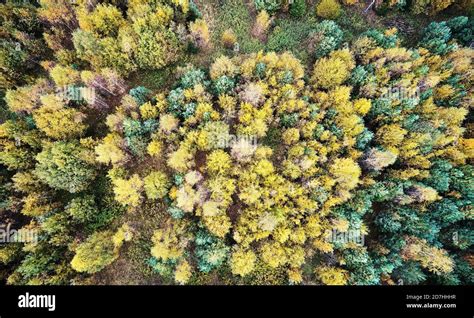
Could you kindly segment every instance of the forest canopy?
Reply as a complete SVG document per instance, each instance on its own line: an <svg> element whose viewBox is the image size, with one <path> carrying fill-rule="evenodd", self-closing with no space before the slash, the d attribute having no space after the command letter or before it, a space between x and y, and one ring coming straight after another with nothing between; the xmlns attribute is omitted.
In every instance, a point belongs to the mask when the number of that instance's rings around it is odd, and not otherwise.
<svg viewBox="0 0 474 318"><path fill-rule="evenodd" d="M446 9L455 12L467 7L463 1L380 1L374 5L344 0L303 1L224 1L220 12L211 1L171 0L95 1L41 0L37 2L0 4L2 18L0 143L0 226L38 233L35 241L0 243L0 277L2 283L18 285L119 284L317 284L322 285L473 284L474 128L473 124L473 15L450 14L443 21L430 18ZM384 24L392 15L410 19L423 15L424 23L416 35L403 25ZM348 27L344 20L351 12L363 20L371 13L382 26L365 23L364 30Z"/></svg>

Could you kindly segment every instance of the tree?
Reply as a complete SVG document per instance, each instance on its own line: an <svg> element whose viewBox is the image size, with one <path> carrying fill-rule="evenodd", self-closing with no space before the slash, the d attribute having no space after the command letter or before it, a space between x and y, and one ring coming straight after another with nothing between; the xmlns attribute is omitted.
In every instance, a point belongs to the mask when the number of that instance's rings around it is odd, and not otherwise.
<svg viewBox="0 0 474 318"><path fill-rule="evenodd" d="M274 13L281 9L282 4L282 0L254 0L255 7L257 11L261 11L264 10L270 13Z"/></svg>
<svg viewBox="0 0 474 318"><path fill-rule="evenodd" d="M283 134L282 133L282 138L285 144L290 145L295 143L299 141L300 137L300 134L298 129L294 128L290 128L290 129L285 130Z"/></svg>
<svg viewBox="0 0 474 318"><path fill-rule="evenodd" d="M227 153L221 150L215 150L208 156L207 161L207 171L212 174L215 175L223 174L225 175L227 173L231 166L231 162L230 157Z"/></svg>
<svg viewBox="0 0 474 318"><path fill-rule="evenodd" d="M411 259L417 261L419 261L421 266L433 272L438 274L443 273L450 273L453 269L453 261L449 257L445 251L437 248L429 246L424 240L420 240L416 238L409 238L406 246L402 252L402 256L406 259Z"/></svg>
<svg viewBox="0 0 474 318"><path fill-rule="evenodd" d="M407 133L407 131L398 125L394 124L390 124L392 125L385 125L378 130L376 136L376 137L382 145L388 146L389 147L393 147L397 146L403 141L404 137Z"/></svg>
<svg viewBox="0 0 474 318"><path fill-rule="evenodd" d="M233 252L230 260L230 264L232 273L236 275L245 276L252 272L253 268L254 269L256 258L255 254L250 250L246 251L240 249Z"/></svg>
<svg viewBox="0 0 474 318"><path fill-rule="evenodd" d="M186 284L192 275L192 269L188 262L187 261L183 261L177 265L175 273L175 279L178 283L182 284Z"/></svg>
<svg viewBox="0 0 474 318"><path fill-rule="evenodd" d="M175 61L182 53L181 44L176 34L167 29L160 29L156 30L150 29L145 29L136 35L139 39L137 45L137 64L139 68L146 69L148 68L153 69L157 69L167 65ZM206 34L202 34L203 38Z"/></svg>
<svg viewBox="0 0 474 318"><path fill-rule="evenodd" d="M70 201L66 208L66 212L74 219L82 223L87 223L93 221L98 213L98 208L93 195L85 195L87 196L79 197L75 198Z"/></svg>
<svg viewBox="0 0 474 318"><path fill-rule="evenodd" d="M21 213L27 216L34 217L40 217L45 215L51 212L57 208L57 204L51 202L51 198L47 195L43 193L34 192L27 194L27 196L23 198L23 207Z"/></svg>
<svg viewBox="0 0 474 318"><path fill-rule="evenodd" d="M17 89L7 90L5 96L5 100L10 110L17 113L21 112L30 113L36 108L40 106L40 96L44 93L51 90L51 86L49 82L44 80L38 80L34 85L19 87Z"/></svg>
<svg viewBox="0 0 474 318"><path fill-rule="evenodd" d="M84 10L79 12L78 17L79 21L79 25L84 31L91 32L100 37L113 37L117 36L119 29L126 23L119 9L112 5L108 4L98 4L91 13Z"/></svg>
<svg viewBox="0 0 474 318"><path fill-rule="evenodd" d="M417 14L423 13L428 14L435 14L440 11L441 11L451 5L454 1L450 0L439 0L423 1L417 0L413 2L412 7L413 12Z"/></svg>
<svg viewBox="0 0 474 318"><path fill-rule="evenodd" d="M0 161L10 170L31 168L34 164L34 157L40 146L40 136L37 130L34 130L32 126L25 120L21 119L16 119L14 120L8 120L0 125Z"/></svg>
<svg viewBox="0 0 474 318"><path fill-rule="evenodd" d="M179 172L185 172L188 167L192 164L191 162L193 156L192 155L187 149L183 148L179 148L178 150L172 153L170 153L167 163L170 167L178 171Z"/></svg>
<svg viewBox="0 0 474 318"><path fill-rule="evenodd" d="M37 9L33 6L26 3L17 3L9 2L0 4L0 11L2 30L2 44L0 47L0 89L2 90L20 86L30 83L37 73L42 71L38 64L41 60L49 57L50 53L47 49L42 36L43 26L40 22Z"/></svg>
<svg viewBox="0 0 474 318"><path fill-rule="evenodd" d="M112 240L114 233L110 231L106 231L102 232L97 232L88 237L85 242L82 243L76 248L75 255L71 261L71 267L77 271L92 274L100 271L117 259L119 255L118 252L120 246L116 246Z"/></svg>
<svg viewBox="0 0 474 318"><path fill-rule="evenodd" d="M452 37L451 30L445 21L439 22L441 23L432 22L424 29L423 36L422 40L420 41L420 45L426 48L436 54L445 54L451 51L455 48L452 44L448 44L448 42Z"/></svg>
<svg viewBox="0 0 474 318"><path fill-rule="evenodd" d="M231 153L232 157L241 162L249 162L257 147L251 143L248 139L244 138L242 138L233 143L231 147Z"/></svg>
<svg viewBox="0 0 474 318"><path fill-rule="evenodd" d="M234 76L236 72L237 71L235 66L231 59L224 55L219 57L218 57L215 61L211 66L209 70L209 76L210 74L212 80L216 80L220 78L221 77L226 76L229 78L235 77Z"/></svg>
<svg viewBox="0 0 474 318"><path fill-rule="evenodd" d="M169 134L176 129L179 125L179 121L177 118L170 114L163 114L160 118L160 130L167 134Z"/></svg>
<svg viewBox="0 0 474 318"><path fill-rule="evenodd" d="M70 85L77 84L80 80L80 72L71 67L58 65L57 65L50 70L50 75L53 80L58 87L64 87L68 85Z"/></svg>
<svg viewBox="0 0 474 318"><path fill-rule="evenodd" d="M272 22L272 20L267 12L268 11L263 10L258 13L252 32L253 36L263 41L265 40L267 32Z"/></svg>
<svg viewBox="0 0 474 318"><path fill-rule="evenodd" d="M267 243L262 245L261 252L261 256L263 261L271 267L274 268L278 267L286 263L287 259L285 251L283 247L277 242L273 243Z"/></svg>
<svg viewBox="0 0 474 318"><path fill-rule="evenodd" d="M306 0L296 0L290 4L290 14L294 17L301 17L305 15L306 11Z"/></svg>
<svg viewBox="0 0 474 318"><path fill-rule="evenodd" d="M94 69L98 70L105 67L113 69L123 75L138 69L159 69L177 60L183 53L183 44L187 31L184 23L188 14L196 12L195 7L188 2L183 1L173 4L182 8L182 16L173 8L171 3L155 2L140 3L133 1L123 7L116 4L95 4L92 8L85 4L78 5L76 10L80 28L73 28L72 43L79 59L86 63L90 63ZM195 35L202 32L194 28Z"/></svg>
<svg viewBox="0 0 474 318"><path fill-rule="evenodd" d="M326 285L346 285L347 283L347 277L348 273L347 271L340 268L332 267L320 267L316 268L315 272L321 281Z"/></svg>
<svg viewBox="0 0 474 318"><path fill-rule="evenodd" d="M237 38L235 34L232 29L228 29L224 31L221 36L221 41L224 47L228 49L233 49L235 45L237 42Z"/></svg>
<svg viewBox="0 0 474 318"><path fill-rule="evenodd" d="M322 0L319 3L316 7L316 9L317 15L323 18L328 19L335 19L339 16L341 12L341 8L337 0Z"/></svg>
<svg viewBox="0 0 474 318"><path fill-rule="evenodd" d="M37 164L34 171L39 180L45 183L54 189L65 190L74 193L81 191L87 188L90 183L96 177L96 172L92 159L91 151L76 141L67 142L59 141L48 145L36 156Z"/></svg>
<svg viewBox="0 0 474 318"><path fill-rule="evenodd" d="M169 181L167 175L159 171L154 171L147 175L144 179L144 187L146 194L149 199L160 199L164 197L168 192L169 185Z"/></svg>
<svg viewBox="0 0 474 318"><path fill-rule="evenodd" d="M142 200L143 182L137 174L134 174L131 178L127 179L117 178L112 180L114 186L114 190L115 198L120 204L134 208L138 207Z"/></svg>
<svg viewBox="0 0 474 318"><path fill-rule="evenodd" d="M349 190L355 188L358 183L361 172L360 168L352 159L346 158L340 159L338 157L330 167L330 172L334 177L336 182L343 188Z"/></svg>
<svg viewBox="0 0 474 318"><path fill-rule="evenodd" d="M314 29L310 35L311 51L314 51L315 57L319 58L324 56L335 50L339 46L342 41L343 36L343 32L336 23L330 20L324 20L316 25Z"/></svg>
<svg viewBox="0 0 474 318"><path fill-rule="evenodd" d="M0 263L6 265L11 262L18 258L21 254L21 249L19 245L17 244L4 244L0 249Z"/></svg>
<svg viewBox="0 0 474 318"><path fill-rule="evenodd" d="M371 148L365 155L362 162L363 167L367 169L372 170L379 171L388 166L392 164L396 161L397 156L389 151L382 151L375 148Z"/></svg>
<svg viewBox="0 0 474 318"><path fill-rule="evenodd" d="M152 238L153 246L151 249L151 253L153 257L166 261L169 260L176 260L184 255L185 249L191 238L186 232L187 224L186 222L178 221L172 222L167 220L166 226L155 231Z"/></svg>
<svg viewBox="0 0 474 318"><path fill-rule="evenodd" d="M227 259L229 251L229 247L220 239L213 236L205 230L199 230L196 235L195 241L196 245L195 253L197 257L198 261L198 267L201 272L208 273L212 270L221 266Z"/></svg>
<svg viewBox="0 0 474 318"><path fill-rule="evenodd" d="M205 20L201 19L199 19L195 21L190 23L189 27L191 39L192 43L198 48L202 50L206 50L209 48L210 44L210 38L208 26Z"/></svg>
<svg viewBox="0 0 474 318"><path fill-rule="evenodd" d="M125 152L121 148L123 141L119 135L115 133L109 133L102 141L100 144L95 147L96 159L98 162L107 164L111 163L114 165L120 164L127 160L127 156Z"/></svg>
<svg viewBox="0 0 474 318"><path fill-rule="evenodd" d="M45 32L45 39L49 47L55 51L59 51L71 49L72 45L71 40L71 33L79 26L73 4L71 2L64 0L41 0L41 6L38 10L38 14L49 28L49 32Z"/></svg>
<svg viewBox="0 0 474 318"><path fill-rule="evenodd" d="M325 89L330 89L342 84L349 76L351 68L346 61L340 58L336 57L331 57L329 58L322 58L317 61L314 66L313 74L311 79L315 86Z"/></svg>
<svg viewBox="0 0 474 318"><path fill-rule="evenodd" d="M72 108L67 108L63 103L59 97L52 95L44 95L41 99L43 106L33 112L33 117L38 128L44 132L48 136L57 139L68 139L81 136L86 128L84 123L85 115L78 111Z"/></svg>

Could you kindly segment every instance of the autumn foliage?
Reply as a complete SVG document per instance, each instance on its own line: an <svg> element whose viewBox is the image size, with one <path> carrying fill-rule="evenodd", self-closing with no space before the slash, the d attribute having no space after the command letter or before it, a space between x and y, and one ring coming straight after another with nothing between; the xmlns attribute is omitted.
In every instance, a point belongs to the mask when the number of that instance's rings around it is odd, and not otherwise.
<svg viewBox="0 0 474 318"><path fill-rule="evenodd" d="M7 41L1 52L2 115L0 129L0 220L39 234L39 241L0 246L0 279L8 284L96 284L103 278L99 273L125 263L163 284L319 284L329 285L472 284L472 226L474 137L472 119L472 20L464 17L428 24L414 47L403 47L396 28L364 31L348 38L335 21L317 21L308 33L311 54L304 60L287 51L262 50L281 10L287 10L295 17L305 17L308 2L256 1L256 17L247 20L248 38L259 48L241 55L233 48L244 38L241 27L213 31L218 22L206 19L193 1L137 1L119 2L41 0L39 8L18 10L6 5L1 7L6 22L22 17L33 25L1 27ZM342 7L336 0L322 0L312 7L312 13L327 19L337 19ZM413 2L413 10L436 12L452 4L448 1ZM25 40L25 51L14 55L15 36ZM25 61L41 59L34 67ZM24 71L14 73L25 62Z"/></svg>

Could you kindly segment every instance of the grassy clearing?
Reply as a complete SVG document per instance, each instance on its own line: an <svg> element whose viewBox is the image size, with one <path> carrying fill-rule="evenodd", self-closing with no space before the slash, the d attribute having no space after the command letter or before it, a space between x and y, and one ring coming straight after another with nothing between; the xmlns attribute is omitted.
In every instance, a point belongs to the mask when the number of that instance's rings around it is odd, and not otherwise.
<svg viewBox="0 0 474 318"><path fill-rule="evenodd" d="M310 10L305 16L296 19L288 16L283 18L277 18L274 27L269 36L265 49L268 51L274 51L278 52L289 51L304 62L307 62L310 57L307 48L306 40L314 28L318 21L318 20L314 14L314 10Z"/></svg>
<svg viewBox="0 0 474 318"><path fill-rule="evenodd" d="M208 2L212 7L215 14L213 18L214 22L212 26L212 40L215 54L219 55L227 53L229 51L222 46L220 39L223 32L228 29L232 29L237 37L241 53L249 53L256 52L263 49L264 45L259 40L252 37L251 32L255 19L255 12L251 9L253 8L252 1L232 0L223 0L219 1L202 1L204 2Z"/></svg>
<svg viewBox="0 0 474 318"><path fill-rule="evenodd" d="M157 92L166 88L171 87L174 83L175 78L174 74L176 67L179 63L175 63L177 64L170 65L158 70L139 71L135 74L129 79L130 87L143 86L153 91Z"/></svg>

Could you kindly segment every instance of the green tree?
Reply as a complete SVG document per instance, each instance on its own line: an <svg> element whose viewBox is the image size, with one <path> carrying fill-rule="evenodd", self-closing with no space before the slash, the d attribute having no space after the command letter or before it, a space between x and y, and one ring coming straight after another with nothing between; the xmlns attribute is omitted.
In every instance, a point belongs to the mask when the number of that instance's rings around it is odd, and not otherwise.
<svg viewBox="0 0 474 318"><path fill-rule="evenodd" d="M82 146L79 142L75 141L67 142L60 141L46 145L42 152L36 156L37 164L35 170L36 176L43 182L55 189L64 190L74 193L85 190L96 176L96 171L91 159L92 155L90 150Z"/></svg>

